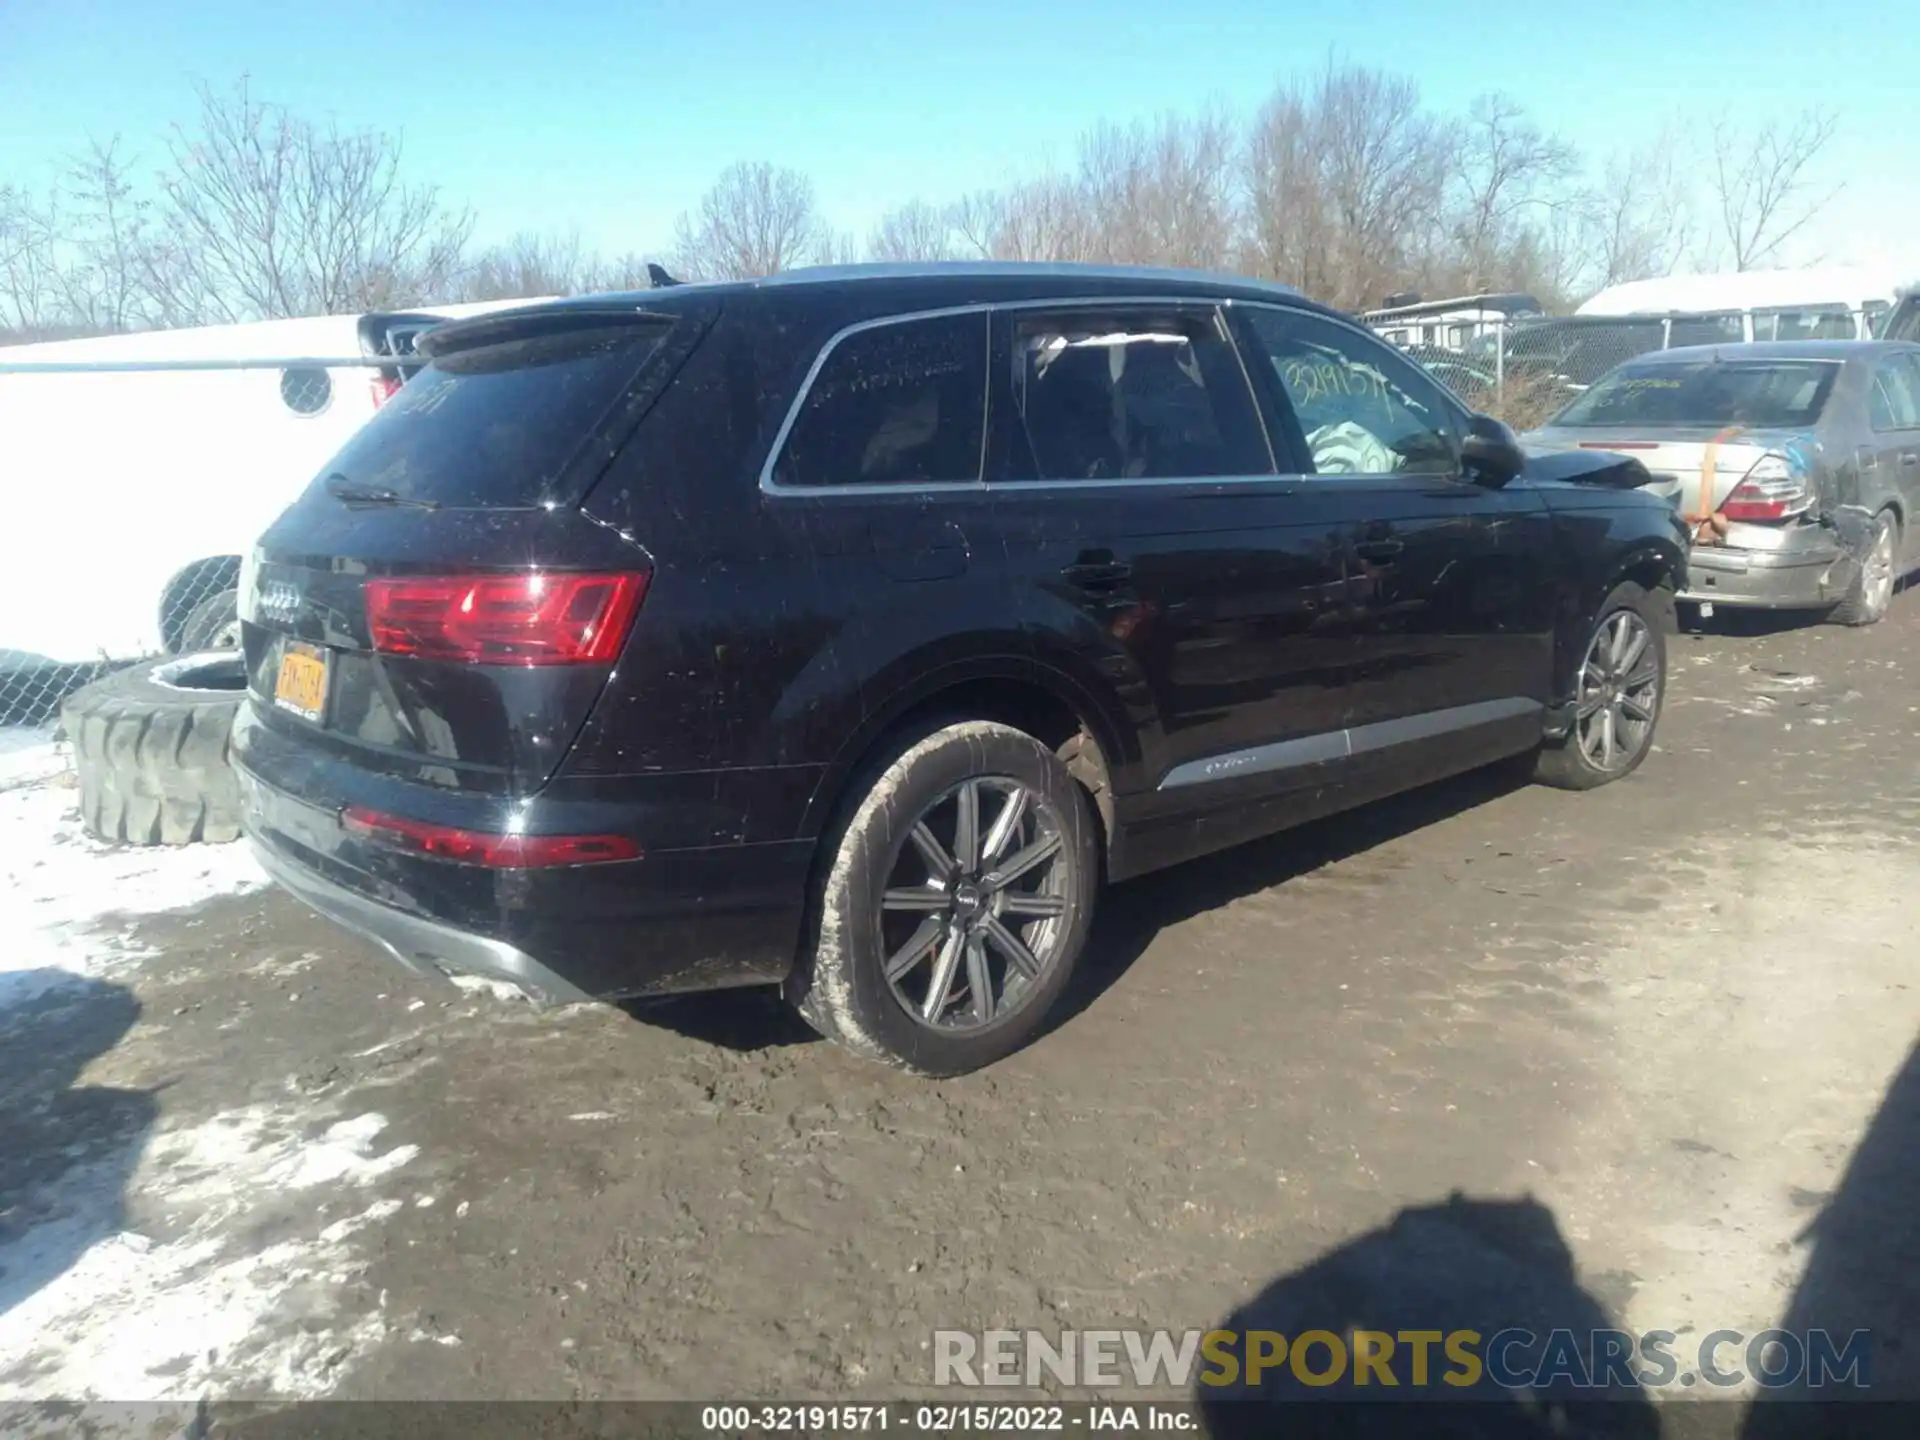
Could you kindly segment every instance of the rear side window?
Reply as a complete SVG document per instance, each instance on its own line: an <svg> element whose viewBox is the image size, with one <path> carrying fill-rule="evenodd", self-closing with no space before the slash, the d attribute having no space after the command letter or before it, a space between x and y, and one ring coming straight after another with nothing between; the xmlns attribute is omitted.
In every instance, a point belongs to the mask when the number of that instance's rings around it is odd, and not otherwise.
<svg viewBox="0 0 1920 1440"><path fill-rule="evenodd" d="M1876 363L1873 371L1869 401L1870 423L1876 432L1920 428L1920 369L1909 356L1897 355Z"/></svg>
<svg viewBox="0 0 1920 1440"><path fill-rule="evenodd" d="M613 323L464 349L436 358L393 395L338 454L327 469L356 487L391 490L402 497L457 507L529 507L546 500L579 445L622 396L671 327L667 321Z"/></svg>
<svg viewBox="0 0 1920 1440"><path fill-rule="evenodd" d="M773 470L781 485L813 488L836 485L969 483L980 479L985 414L987 318L984 312L886 323L847 335L831 349L806 394Z"/></svg>
<svg viewBox="0 0 1920 1440"><path fill-rule="evenodd" d="M1852 312L1844 305L1834 304L1793 308L1758 310L1753 311L1753 336L1755 341L1787 341L1811 339L1853 339L1857 334Z"/></svg>
<svg viewBox="0 0 1920 1440"><path fill-rule="evenodd" d="M1096 309L1072 312L1010 312L1012 432L1008 476L1012 480L1115 481L1269 474L1273 468L1260 421L1235 351L1209 308L1205 310Z"/></svg>
<svg viewBox="0 0 1920 1440"><path fill-rule="evenodd" d="M1920 341L1920 291L1904 297L1882 324L1878 338L1889 340Z"/></svg>
<svg viewBox="0 0 1920 1440"><path fill-rule="evenodd" d="M1677 348L1698 345L1744 342L1745 333L1743 318L1737 311L1673 316L1670 323L1669 348Z"/></svg>
<svg viewBox="0 0 1920 1440"><path fill-rule="evenodd" d="M1736 362L1710 361L1628 366L1612 372L1570 404L1551 423L1558 426L1585 427L1617 425L1707 427L1738 425L1757 428L1802 427L1817 421L1839 369L1836 363L1819 361L1767 361Z"/></svg>

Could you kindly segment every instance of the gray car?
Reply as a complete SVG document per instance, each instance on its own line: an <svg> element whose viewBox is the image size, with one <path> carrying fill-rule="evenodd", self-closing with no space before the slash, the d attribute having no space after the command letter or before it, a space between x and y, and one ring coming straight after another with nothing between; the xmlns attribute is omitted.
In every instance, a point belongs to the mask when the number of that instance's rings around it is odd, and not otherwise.
<svg viewBox="0 0 1920 1440"><path fill-rule="evenodd" d="M1920 343L1865 341L1803 341L1690 347L1644 355L1615 368L1525 440L1535 449L1600 449L1634 454L1655 477L1645 489L1663 495L1697 525L1684 602L1753 608L1827 610L1839 623L1870 624L1884 615L1897 581L1920 555Z"/></svg>

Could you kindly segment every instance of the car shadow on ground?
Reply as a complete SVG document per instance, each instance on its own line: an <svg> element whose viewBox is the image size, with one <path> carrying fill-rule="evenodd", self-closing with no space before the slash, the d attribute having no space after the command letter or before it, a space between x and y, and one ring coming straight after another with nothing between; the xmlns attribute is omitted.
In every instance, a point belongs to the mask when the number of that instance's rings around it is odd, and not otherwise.
<svg viewBox="0 0 1920 1440"><path fill-rule="evenodd" d="M49 969L0 974L0 1316L6 1315L64 1273L97 1242L126 1230L125 1200L128 1183L156 1121L158 1104L153 1093L82 1084L81 1075L93 1060L113 1049L140 1018L139 1000L123 986Z"/></svg>
<svg viewBox="0 0 1920 1440"><path fill-rule="evenodd" d="M1824 610L1771 610L1721 606L1711 617L1701 618L1696 609L1689 613L1683 609L1680 628L1682 637L1700 639L1725 638L1760 639L1792 631L1815 628L1826 623Z"/></svg>
<svg viewBox="0 0 1920 1440"><path fill-rule="evenodd" d="M731 1050L747 1052L814 1042L822 1039L786 1002L778 989L769 985L625 1002L621 1006L634 1021L659 1028L693 1040Z"/></svg>
<svg viewBox="0 0 1920 1440"><path fill-rule="evenodd" d="M1112 888L1103 895L1090 939L1073 981L1048 1028L1067 1025L1121 979L1162 930L1462 813L1525 786L1524 766L1504 763L1463 774L1191 861Z"/></svg>
<svg viewBox="0 0 1920 1440"><path fill-rule="evenodd" d="M1074 978L1043 1035L1069 1023L1123 977L1161 930L1331 863L1365 851L1513 791L1525 782L1518 767L1498 765L1455 777L1223 851L1112 888L1103 894L1090 938ZM730 1050L750 1051L811 1042L819 1038L769 986L630 1002L622 1006L634 1020Z"/></svg>
<svg viewBox="0 0 1920 1440"><path fill-rule="evenodd" d="M1866 1389L1833 1378L1817 1392L1804 1383L1765 1392L1749 1412L1745 1440L1776 1440L1816 1433L1803 1402L1809 1398L1901 1401L1907 1434L1914 1433L1920 1395L1920 1046L1915 1047L1892 1083L1832 1195L1793 1195L1814 1214L1801 1239L1813 1242L1806 1266L1779 1328L1803 1342L1809 1332L1825 1331L1835 1349L1843 1348L1856 1331L1868 1331ZM1864 1433L1857 1425L1828 1408L1821 1418L1825 1433Z"/></svg>
<svg viewBox="0 0 1920 1440"><path fill-rule="evenodd" d="M1650 1399L1631 1378L1595 1390L1575 1383L1597 1373L1590 1336L1614 1326L1605 1308L1577 1282L1573 1257L1550 1209L1532 1199L1471 1199L1457 1193L1441 1203L1404 1209L1390 1221L1271 1283L1217 1325L1239 1337L1230 1347L1240 1371L1229 1384L1198 1383L1195 1394L1215 1440L1276 1436L1441 1436L1517 1440L1521 1437L1656 1437L1662 1424ZM1398 1382L1386 1389L1377 1366L1361 1387L1351 1360L1355 1331L1393 1338L1391 1352L1375 1337L1370 1349ZM1249 1385L1244 1359L1262 1348L1248 1332L1266 1332L1265 1353L1276 1359ZM1546 1371L1560 1372L1528 1389L1505 1388L1514 1371ZM1529 1331L1538 1339L1502 1344L1495 1362L1493 1338L1509 1328ZM1557 1330L1572 1336L1573 1358L1554 1360ZM1478 1342L1450 1355L1448 1343L1462 1331L1477 1332ZM1428 1354L1425 1386L1417 1384L1416 1347ZM1430 1332L1424 1344L1398 1338L1412 1331ZM1300 1336L1321 1331L1296 1357Z"/></svg>

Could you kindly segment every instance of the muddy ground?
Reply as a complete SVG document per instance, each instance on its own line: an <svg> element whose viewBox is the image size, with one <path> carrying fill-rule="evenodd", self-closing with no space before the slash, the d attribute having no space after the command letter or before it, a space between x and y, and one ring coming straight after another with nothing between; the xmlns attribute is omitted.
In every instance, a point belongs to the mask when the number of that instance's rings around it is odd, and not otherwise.
<svg viewBox="0 0 1920 1440"><path fill-rule="evenodd" d="M1920 1031L1919 597L1903 596L1874 630L1765 627L1677 638L1660 749L1629 782L1583 796L1468 777L1140 882L1107 897L1073 1002L1047 1039L981 1076L935 1084L849 1059L755 994L553 1014L417 981L277 893L258 889L179 912L99 921L137 961L1 1010L0 1395L459 1397L900 1397L928 1392L934 1328L1207 1327L1250 1303L1297 1314L1326 1257L1366 1252L1401 1212L1446 1202L1528 1267L1567 1265L1578 1294L1631 1329L1756 1331L1781 1321L1876 1329L1875 1385L1919 1391ZM1457 1287L1417 1241L1390 1245L1348 1320L1415 1327Z"/></svg>

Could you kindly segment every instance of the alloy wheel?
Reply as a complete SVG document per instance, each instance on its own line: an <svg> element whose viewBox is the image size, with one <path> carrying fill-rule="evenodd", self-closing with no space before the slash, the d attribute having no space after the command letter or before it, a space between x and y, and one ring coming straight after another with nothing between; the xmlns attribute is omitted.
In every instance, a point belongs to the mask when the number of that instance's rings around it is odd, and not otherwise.
<svg viewBox="0 0 1920 1440"><path fill-rule="evenodd" d="M1650 740L1659 709L1661 680L1657 648L1646 620L1633 610L1622 609L1607 617L1597 629L1582 663L1577 686L1576 741L1585 760L1607 774L1623 770L1633 764Z"/></svg>
<svg viewBox="0 0 1920 1440"><path fill-rule="evenodd" d="M1889 606L1895 583L1895 533L1892 521L1883 515L1872 546L1863 564L1862 594L1869 614L1877 616Z"/></svg>
<svg viewBox="0 0 1920 1440"><path fill-rule="evenodd" d="M1062 818L1053 802L1037 790L1008 776L973 776L942 794L918 816L896 853L880 900L878 921L887 982L896 1000L919 1023L945 1032L976 1031L1000 1022L1022 1008L1061 959L1076 882Z"/></svg>

